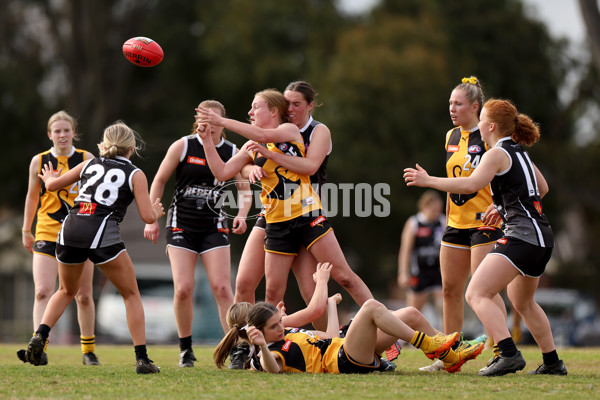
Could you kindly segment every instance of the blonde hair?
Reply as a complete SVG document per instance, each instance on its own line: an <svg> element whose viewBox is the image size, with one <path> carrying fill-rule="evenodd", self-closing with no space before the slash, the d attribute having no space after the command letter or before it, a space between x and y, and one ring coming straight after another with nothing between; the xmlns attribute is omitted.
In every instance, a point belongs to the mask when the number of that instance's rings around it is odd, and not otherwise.
<svg viewBox="0 0 600 400"><path fill-rule="evenodd" d="M456 86L454 90L463 90L468 100L472 104L477 102L478 106L477 115L479 116L483 107L484 99L484 95L482 87L480 82L478 78L473 76L462 78L461 83Z"/></svg>
<svg viewBox="0 0 600 400"><path fill-rule="evenodd" d="M225 117L226 116L226 112L225 108L223 104L216 100L203 100L199 105L199 107L206 108L210 108L215 109L220 111L220 116ZM195 120L192 128L191 135L196 134L196 130L198 126L198 124L197 120ZM225 129L223 129L221 135L221 137L225 138Z"/></svg>
<svg viewBox="0 0 600 400"><path fill-rule="evenodd" d="M71 124L74 135L73 140L79 140L79 136L77 130L77 123L76 119L64 110L61 110L51 115L47 123L47 132L50 133L51 131L51 126L54 122L62 120L69 122Z"/></svg>
<svg viewBox="0 0 600 400"><path fill-rule="evenodd" d="M267 105L269 110L276 109L278 114L280 123L289 122L289 119L287 114L288 108L288 103L283 94L275 89L266 89L255 94L263 99Z"/></svg>
<svg viewBox="0 0 600 400"><path fill-rule="evenodd" d="M118 121L105 128L102 142L98 144L100 156L108 158L114 158L117 156L127 156L131 148L134 148L134 153L139 155L138 150L141 150L143 143L139 135L122 121Z"/></svg>
<svg viewBox="0 0 600 400"><path fill-rule="evenodd" d="M213 355L213 360L218 368L222 368L233 347L242 339L248 341L247 333L245 328L247 323L247 319L248 313L252 307L252 304L245 302L238 302L240 303L235 303L227 310L226 320L230 329L215 349Z"/></svg>
<svg viewBox="0 0 600 400"><path fill-rule="evenodd" d="M499 132L503 137L510 136L517 143L524 146L530 146L537 142L540 138L540 133L539 126L527 115L519 113L514 105L509 100L491 99L485 103L486 114L489 121L495 123L498 127Z"/></svg>
<svg viewBox="0 0 600 400"><path fill-rule="evenodd" d="M443 203L443 201L441 197L437 191L430 189L423 192L423 194L419 197L418 204L418 210L422 210L427 206L433 202L440 201L438 202Z"/></svg>

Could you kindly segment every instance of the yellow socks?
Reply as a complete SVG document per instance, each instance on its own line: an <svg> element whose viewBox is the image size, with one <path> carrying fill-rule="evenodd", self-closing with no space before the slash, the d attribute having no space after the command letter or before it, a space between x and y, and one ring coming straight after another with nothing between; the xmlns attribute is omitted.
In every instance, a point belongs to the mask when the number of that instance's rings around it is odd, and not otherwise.
<svg viewBox="0 0 600 400"><path fill-rule="evenodd" d="M83 354L96 352L95 351L95 336L96 335L88 337L80 336L81 346L82 352Z"/></svg>

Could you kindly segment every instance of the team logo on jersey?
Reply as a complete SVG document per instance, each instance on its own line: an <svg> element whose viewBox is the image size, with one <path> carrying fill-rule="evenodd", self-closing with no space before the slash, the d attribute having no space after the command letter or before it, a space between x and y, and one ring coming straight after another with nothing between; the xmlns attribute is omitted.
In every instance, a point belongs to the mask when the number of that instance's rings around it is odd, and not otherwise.
<svg viewBox="0 0 600 400"><path fill-rule="evenodd" d="M287 151L287 150L289 146L287 143L281 143L277 145L278 149L282 151L283 152Z"/></svg>
<svg viewBox="0 0 600 400"><path fill-rule="evenodd" d="M320 224L324 222L326 220L325 216L320 216L318 217L310 223L311 227L315 227L315 226Z"/></svg>
<svg viewBox="0 0 600 400"><path fill-rule="evenodd" d="M282 347L282 351L288 352L292 343L292 341L287 339Z"/></svg>
<svg viewBox="0 0 600 400"><path fill-rule="evenodd" d="M84 214L85 215L89 215L94 214L95 210L97 204L95 203L82 202L81 204L80 202L80 206L78 214L80 215Z"/></svg>
<svg viewBox="0 0 600 400"><path fill-rule="evenodd" d="M481 147L478 145L470 145L468 149L468 153L477 153L481 152Z"/></svg>
<svg viewBox="0 0 600 400"><path fill-rule="evenodd" d="M459 145L448 145L447 151L450 152L458 152L459 150Z"/></svg>
<svg viewBox="0 0 600 400"><path fill-rule="evenodd" d="M536 210L539 214L540 215L542 215L542 205L540 201L534 201L534 206Z"/></svg>
<svg viewBox="0 0 600 400"><path fill-rule="evenodd" d="M192 156L188 156L187 161L187 162L191 164L202 165L202 166L206 165L206 160L202 158Z"/></svg>

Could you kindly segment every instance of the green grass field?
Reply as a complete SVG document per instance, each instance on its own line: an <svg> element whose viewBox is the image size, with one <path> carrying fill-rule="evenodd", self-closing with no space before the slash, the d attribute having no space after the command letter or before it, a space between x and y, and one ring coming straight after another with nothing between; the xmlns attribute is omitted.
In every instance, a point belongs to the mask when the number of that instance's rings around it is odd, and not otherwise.
<svg viewBox="0 0 600 400"><path fill-rule="evenodd" d="M97 345L97 352L102 366L82 366L79 346L49 346L50 365L36 367L18 361L16 353L24 344L0 344L0 399L34 398L105 399L159 398L246 399L311 399L316 398L339 399L369 398L380 399L394 398L423 399L501 399L505 400L528 399L600 399L600 348L582 348L560 349L558 353L568 367L569 376L530 376L523 372L492 378L478 377L476 373L492 354L488 349L477 359L466 364L459 374L419 372L418 367L428 365L429 361L419 350L405 349L396 362L398 367L395 372L364 375L295 374L277 375L247 371L218 370L212 362L212 347L195 346L196 368L178 369L178 346L149 346L149 355L161 369L160 375L140 376L135 373L133 348L129 346ZM520 347L528 364L524 371L535 369L541 361L541 355L536 347Z"/></svg>

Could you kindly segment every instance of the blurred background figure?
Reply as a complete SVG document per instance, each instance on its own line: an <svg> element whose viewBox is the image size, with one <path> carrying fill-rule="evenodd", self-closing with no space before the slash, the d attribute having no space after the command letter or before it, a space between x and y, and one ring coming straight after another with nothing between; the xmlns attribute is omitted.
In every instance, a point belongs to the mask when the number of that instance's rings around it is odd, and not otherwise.
<svg viewBox="0 0 600 400"><path fill-rule="evenodd" d="M407 306L412 306L422 311L428 300L431 299L436 313L435 326L441 317L443 298L439 256L442 236L446 225L446 218L442 211L444 204L440 195L435 190L427 190L422 194L417 203L419 212L408 219L404 226L401 239L401 244L398 259L398 284L401 289L406 289Z"/></svg>

